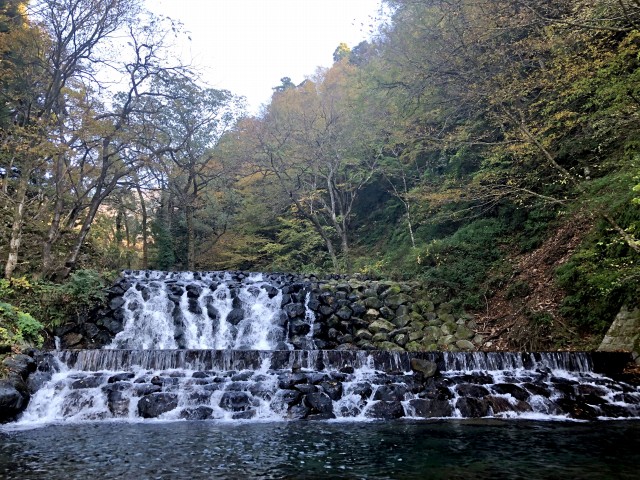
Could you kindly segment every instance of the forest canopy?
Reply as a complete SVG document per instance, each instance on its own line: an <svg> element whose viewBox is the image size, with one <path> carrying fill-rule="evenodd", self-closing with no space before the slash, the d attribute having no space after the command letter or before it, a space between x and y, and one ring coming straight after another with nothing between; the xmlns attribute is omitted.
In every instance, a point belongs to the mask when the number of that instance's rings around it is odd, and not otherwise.
<svg viewBox="0 0 640 480"><path fill-rule="evenodd" d="M230 92L205 87L189 67L172 58L171 45L183 33L178 23L146 13L140 0L0 0L0 145L0 254L5 280L22 277L60 281L85 268L109 271L124 269L202 270L235 269L354 273L421 280L466 308L482 309L497 289L513 287L509 260L531 252L572 221L582 233L581 243L556 272L554 281L566 296L554 314L581 328L603 331L623 303L635 299L640 285L640 121L640 3L636 0L385 0L391 14L376 36L355 46L337 45L332 67L319 69L298 86L285 76L258 116L245 113L242 99ZM116 58L109 56L115 41L124 53ZM103 80L107 68L118 86Z"/></svg>

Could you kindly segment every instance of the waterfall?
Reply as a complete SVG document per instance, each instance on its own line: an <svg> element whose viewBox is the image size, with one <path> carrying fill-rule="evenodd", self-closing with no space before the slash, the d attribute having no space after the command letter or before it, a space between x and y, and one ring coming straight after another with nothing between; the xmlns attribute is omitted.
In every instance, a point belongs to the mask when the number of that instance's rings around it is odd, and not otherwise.
<svg viewBox="0 0 640 480"><path fill-rule="evenodd" d="M277 279L266 279L262 273L254 273L244 277L239 281L227 272L204 272L196 274L192 272L132 272L129 276L131 284L123 296L124 327L107 347L113 349L257 349L261 350L292 349L286 329L288 318L282 308L283 294ZM307 307L300 314L308 321L314 317ZM307 344L313 346L312 329Z"/></svg>
<svg viewBox="0 0 640 480"><path fill-rule="evenodd" d="M235 272L128 272L118 297L112 297L112 312L121 312L122 325L110 344L99 350L56 350L42 353L37 360L38 371L29 378L30 388L35 392L19 423L39 425L49 422L179 420L247 421L251 419L368 421L377 419L494 418L596 419L640 417L640 388L602 374L613 365L622 365L628 357L615 353L555 352L418 352L341 349L327 350L317 349L314 333L325 328L310 309L316 289L284 275ZM347 323L349 317L336 315L328 321ZM335 302L345 301L346 293Z"/></svg>

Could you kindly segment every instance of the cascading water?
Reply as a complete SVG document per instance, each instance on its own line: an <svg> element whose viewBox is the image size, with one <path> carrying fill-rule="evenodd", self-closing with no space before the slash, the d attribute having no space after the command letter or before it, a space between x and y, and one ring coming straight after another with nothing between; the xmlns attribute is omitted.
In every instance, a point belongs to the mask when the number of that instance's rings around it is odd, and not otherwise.
<svg viewBox="0 0 640 480"><path fill-rule="evenodd" d="M185 419L248 420L328 419L349 420L432 418L505 417L566 419L627 418L640 416L640 391L638 387L597 374L598 357L585 353L471 353L322 350L315 349L316 318L310 308L311 290L300 284L288 286L282 276L261 274L133 272L126 278L127 286L116 303L123 314L122 327L109 344L102 350L57 350L42 354L31 380L35 394L19 422L26 424L105 420Z"/></svg>
<svg viewBox="0 0 640 480"><path fill-rule="evenodd" d="M123 294L124 330L118 333L107 348L146 349L252 349L269 350L294 348L287 341L285 326L287 318L281 307L283 292L258 273L249 275L242 282L234 281L228 272L217 272L193 273L137 272L131 275L131 287Z"/></svg>

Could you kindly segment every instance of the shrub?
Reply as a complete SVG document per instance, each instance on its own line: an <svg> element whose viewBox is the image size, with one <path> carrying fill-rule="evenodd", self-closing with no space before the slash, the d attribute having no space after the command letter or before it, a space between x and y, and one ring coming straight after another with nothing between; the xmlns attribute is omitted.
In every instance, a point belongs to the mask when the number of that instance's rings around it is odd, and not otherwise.
<svg viewBox="0 0 640 480"><path fill-rule="evenodd" d="M9 303L0 302L0 344L8 346L18 345L19 346L31 345L41 347L44 340L41 334L44 327L40 322L35 319L28 313L22 311Z"/></svg>

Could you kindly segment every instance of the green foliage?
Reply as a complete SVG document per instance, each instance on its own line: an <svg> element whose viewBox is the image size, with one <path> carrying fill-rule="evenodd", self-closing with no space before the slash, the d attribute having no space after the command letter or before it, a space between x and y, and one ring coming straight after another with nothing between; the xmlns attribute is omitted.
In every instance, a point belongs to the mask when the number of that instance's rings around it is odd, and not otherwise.
<svg viewBox="0 0 640 480"><path fill-rule="evenodd" d="M561 306L561 312L584 331L603 333L609 325L624 303L633 304L638 303L638 293L640 289L640 258L606 222L600 222L594 230L568 262L557 269L556 273L558 284L568 292ZM628 201L628 196L617 194L615 201L609 196L611 210L623 227L637 232L637 227L640 223L640 210Z"/></svg>
<svg viewBox="0 0 640 480"><path fill-rule="evenodd" d="M2 298L9 301L21 311L28 311L42 322L48 329L65 323L73 319L86 314L89 310L105 301L106 297L104 290L115 278L115 274L111 272L102 272L88 270L79 270L71 274L67 281L61 284L41 280L35 281L20 277L9 280L0 280L0 294Z"/></svg>
<svg viewBox="0 0 640 480"><path fill-rule="evenodd" d="M0 344L11 346L20 346L32 345L38 347L42 346L43 338L41 334L44 326L29 314L8 303L0 302Z"/></svg>
<svg viewBox="0 0 640 480"><path fill-rule="evenodd" d="M465 307L477 308L481 306L484 293L484 281L490 267L501 258L502 253L499 247L502 236L505 232L505 226L497 219L481 219L465 225L449 237L432 241L420 255L419 260L421 264L427 267L421 275L422 279L431 284L445 288L449 296Z"/></svg>

